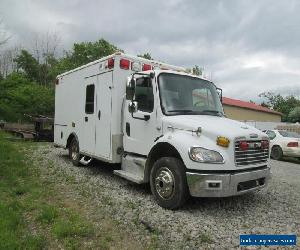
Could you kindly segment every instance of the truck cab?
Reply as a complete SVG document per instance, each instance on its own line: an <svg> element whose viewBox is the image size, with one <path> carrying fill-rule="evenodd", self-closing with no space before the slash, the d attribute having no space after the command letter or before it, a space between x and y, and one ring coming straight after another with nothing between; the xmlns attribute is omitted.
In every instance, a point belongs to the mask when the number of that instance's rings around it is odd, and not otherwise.
<svg viewBox="0 0 300 250"><path fill-rule="evenodd" d="M124 152L122 168L117 174L126 178L126 174L132 179L136 179L138 183L145 182L150 182L152 192L160 205L167 208L176 208L182 205L189 195L197 197L221 197L237 195L262 188L266 185L271 171L268 166L269 152L269 139L263 132L242 123L226 118L222 106L220 93L214 83L200 77L174 71L162 70L156 70L149 72L141 72L133 75L128 79L123 109L123 127L124 135L123 140ZM138 172L139 166L143 166Z"/></svg>

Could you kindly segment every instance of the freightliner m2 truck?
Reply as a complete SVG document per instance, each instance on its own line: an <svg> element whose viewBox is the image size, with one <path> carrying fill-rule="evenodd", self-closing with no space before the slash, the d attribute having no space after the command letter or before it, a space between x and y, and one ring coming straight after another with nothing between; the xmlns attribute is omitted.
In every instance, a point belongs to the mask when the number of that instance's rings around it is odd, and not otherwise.
<svg viewBox="0 0 300 250"><path fill-rule="evenodd" d="M114 170L115 174L138 184L149 183L154 197L160 206L170 209L175 209L183 205L189 196L200 197L222 197L239 195L263 188L267 185L270 176L269 157L269 140L266 134L248 125L226 118L222 107L220 90L210 81L202 77L191 75L182 68L121 53L116 53L57 76L55 96L55 127L54 140L55 146L66 148L74 165L86 164L95 159L110 163L120 163L120 169Z"/></svg>

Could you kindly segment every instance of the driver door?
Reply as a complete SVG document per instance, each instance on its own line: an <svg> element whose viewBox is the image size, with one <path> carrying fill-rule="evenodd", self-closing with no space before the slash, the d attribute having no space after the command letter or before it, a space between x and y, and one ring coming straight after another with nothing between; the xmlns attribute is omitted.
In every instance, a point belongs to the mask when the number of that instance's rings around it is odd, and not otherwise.
<svg viewBox="0 0 300 250"><path fill-rule="evenodd" d="M148 77L140 77L136 79L136 84L134 97L134 101L137 102L137 111L133 113L129 112L128 108L132 100L125 100L124 120L123 127L124 135L123 139L124 147L124 152L134 153L147 156L151 149L155 139L160 135L160 131L157 128L157 122L156 109L157 103L155 100L155 96L154 89L152 83L152 79ZM145 120L145 116L147 120Z"/></svg>

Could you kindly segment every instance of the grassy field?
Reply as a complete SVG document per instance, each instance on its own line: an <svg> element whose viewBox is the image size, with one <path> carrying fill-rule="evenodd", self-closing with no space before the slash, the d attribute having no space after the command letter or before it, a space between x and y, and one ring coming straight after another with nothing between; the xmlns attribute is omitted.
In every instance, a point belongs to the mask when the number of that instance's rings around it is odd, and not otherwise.
<svg viewBox="0 0 300 250"><path fill-rule="evenodd" d="M41 177L38 168L34 167L34 164L27 159L26 155L33 151L37 144L30 142L14 142L6 139L9 135L0 132L0 241L0 249L83 249L99 249L118 248L127 244L128 237L125 234L121 235L115 235L119 230L113 220L103 217L103 221L92 221L87 215L87 211L84 211L77 202L72 199L68 199L67 194L68 185L50 182L46 179ZM130 248L137 246L129 244Z"/></svg>
<svg viewBox="0 0 300 250"><path fill-rule="evenodd" d="M1 216L0 225L0 249L16 249L20 248L33 249L39 249L53 247L61 245L68 248L75 248L79 247L83 238L88 238L93 236L93 226L83 218L74 210L65 207L60 197L56 195L54 186L46 185L40 180L38 171L29 164L24 156L24 149L29 150L33 148L35 144L22 142L12 143L3 138L8 135L1 133L0 136L0 212Z"/></svg>

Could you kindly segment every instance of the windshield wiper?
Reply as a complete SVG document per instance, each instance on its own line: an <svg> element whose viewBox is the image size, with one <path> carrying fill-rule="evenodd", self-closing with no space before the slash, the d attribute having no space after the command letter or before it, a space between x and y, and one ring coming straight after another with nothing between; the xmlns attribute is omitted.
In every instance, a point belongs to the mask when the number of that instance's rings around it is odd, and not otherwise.
<svg viewBox="0 0 300 250"><path fill-rule="evenodd" d="M215 115L222 116L223 115L220 111L214 110L204 110L199 113L204 114L210 113Z"/></svg>
<svg viewBox="0 0 300 250"><path fill-rule="evenodd" d="M168 110L168 112L195 112L193 110L183 109L178 109L174 110Z"/></svg>

